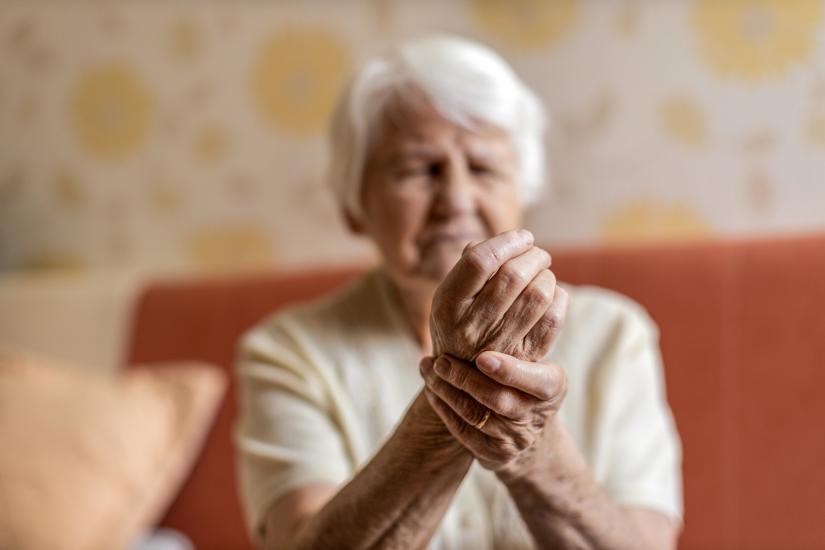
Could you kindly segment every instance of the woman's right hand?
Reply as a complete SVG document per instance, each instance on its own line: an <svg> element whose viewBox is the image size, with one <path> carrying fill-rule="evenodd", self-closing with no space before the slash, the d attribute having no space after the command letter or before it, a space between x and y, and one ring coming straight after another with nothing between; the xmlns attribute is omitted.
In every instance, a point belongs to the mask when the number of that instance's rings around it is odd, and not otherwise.
<svg viewBox="0 0 825 550"><path fill-rule="evenodd" d="M498 351L526 361L538 361L546 356L552 343L562 324L567 305L567 292L556 286L555 276L549 269L551 262L549 253L533 245L533 235L527 230L512 230L479 243L468 245L459 260L438 288L433 299L430 322L434 358L445 353L471 362L484 350Z"/></svg>

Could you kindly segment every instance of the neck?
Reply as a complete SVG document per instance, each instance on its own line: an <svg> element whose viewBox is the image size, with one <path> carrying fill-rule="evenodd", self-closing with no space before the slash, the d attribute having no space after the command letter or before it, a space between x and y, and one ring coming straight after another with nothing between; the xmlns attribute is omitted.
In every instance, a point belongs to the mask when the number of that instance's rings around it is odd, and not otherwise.
<svg viewBox="0 0 825 550"><path fill-rule="evenodd" d="M402 307L404 317L413 333L418 343L425 355L431 354L432 346L431 337L429 329L429 318L432 300L435 291L435 287L425 287L403 288L395 285Z"/></svg>

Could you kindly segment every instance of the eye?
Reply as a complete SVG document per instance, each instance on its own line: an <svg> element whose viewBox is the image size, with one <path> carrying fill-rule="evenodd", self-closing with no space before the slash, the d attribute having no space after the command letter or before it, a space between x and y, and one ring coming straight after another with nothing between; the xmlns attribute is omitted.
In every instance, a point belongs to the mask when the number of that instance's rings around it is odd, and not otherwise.
<svg viewBox="0 0 825 550"><path fill-rule="evenodd" d="M430 163L428 166L428 173L431 177L436 178L440 177L443 172L443 166L439 163Z"/></svg>
<svg viewBox="0 0 825 550"><path fill-rule="evenodd" d="M493 167L485 163L472 162L469 164L469 168L472 173L479 176L494 176L497 172Z"/></svg>
<svg viewBox="0 0 825 550"><path fill-rule="evenodd" d="M432 163L423 162L404 165L397 171L397 176L402 179L425 178L436 178L440 177L443 171L443 166L439 163L434 162Z"/></svg>

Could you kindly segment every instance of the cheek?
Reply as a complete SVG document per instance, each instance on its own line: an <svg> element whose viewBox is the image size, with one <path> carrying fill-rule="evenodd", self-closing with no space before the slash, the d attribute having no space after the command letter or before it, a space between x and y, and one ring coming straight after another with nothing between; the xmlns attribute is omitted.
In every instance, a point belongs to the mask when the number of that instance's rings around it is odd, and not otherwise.
<svg viewBox="0 0 825 550"><path fill-rule="evenodd" d="M485 221L489 226L494 235L511 229L520 227L522 223L522 211L518 184L514 184L501 185L486 190L482 194L480 201L480 212Z"/></svg>
<svg viewBox="0 0 825 550"><path fill-rule="evenodd" d="M385 258L392 263L407 265L416 262L418 252L416 244L416 239L426 219L427 213L427 202L424 197L402 197L396 196L391 193L375 193L365 198L365 213L368 220L369 232L372 238L379 246Z"/></svg>

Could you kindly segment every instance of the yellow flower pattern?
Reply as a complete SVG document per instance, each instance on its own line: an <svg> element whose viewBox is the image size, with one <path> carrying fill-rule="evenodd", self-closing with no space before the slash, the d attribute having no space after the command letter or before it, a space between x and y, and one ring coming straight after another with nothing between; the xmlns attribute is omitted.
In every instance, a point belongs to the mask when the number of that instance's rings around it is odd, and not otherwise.
<svg viewBox="0 0 825 550"><path fill-rule="evenodd" d="M192 20L186 19L181 19L174 24L171 31L170 41L172 54L180 60L192 60L200 54L202 49L202 38L198 28Z"/></svg>
<svg viewBox="0 0 825 550"><path fill-rule="evenodd" d="M199 268L207 270L225 270L257 268L273 264L275 257L274 250L270 237L259 227L247 224L230 225L210 227L199 232L191 238L188 246L191 257Z"/></svg>
<svg viewBox="0 0 825 550"><path fill-rule="evenodd" d="M196 155L204 161L215 161L225 156L229 147L229 138L221 127L210 126L202 129L196 139L194 147Z"/></svg>
<svg viewBox="0 0 825 550"><path fill-rule="evenodd" d="M255 103L265 118L276 127L302 134L310 134L318 131L325 126L350 69L345 47L337 37L325 29L317 27L283 29L265 41L258 52L254 64L252 79L252 90Z"/></svg>
<svg viewBox="0 0 825 550"><path fill-rule="evenodd" d="M355 65L401 40L439 30L461 33L499 49L550 108L550 190L536 212L555 200L568 218L537 222L547 240L561 223L570 242L618 242L703 237L717 230L703 212L719 214L720 183L727 187L725 200L738 204L727 227L760 230L768 213L776 224L802 230L813 224L810 205L825 197L817 177L825 144L825 77L819 67L825 45L825 0L689 0L669 2L558 0L478 0L414 4L385 0L324 3L324 9L286 2L204 10L185 4L122 5L101 11L97 3L13 3L0 16L0 42L6 44L0 71L0 234L12 238L37 225L43 233L0 248L0 267L8 269L70 265L149 267L182 266L216 270L305 261L308 246L318 258L338 260L350 242L333 216L332 198L321 193L325 129L333 104ZM603 186L610 183L611 205L604 207ZM685 186L697 186L690 199L680 198ZM662 181L653 194L645 182Z"/></svg>
<svg viewBox="0 0 825 550"><path fill-rule="evenodd" d="M746 79L764 78L778 75L795 63L806 61L815 51L817 40L817 30L822 22L822 2L818 0L697 0L693 18L702 57L710 67L721 75Z"/></svg>
<svg viewBox="0 0 825 550"><path fill-rule="evenodd" d="M168 214L174 214L179 212L183 201L177 187L173 183L163 180L150 185L148 189L148 202L152 211L155 213L163 215Z"/></svg>
<svg viewBox="0 0 825 550"><path fill-rule="evenodd" d="M820 146L825 146L825 113L818 113L811 116L808 122L807 132L809 141Z"/></svg>
<svg viewBox="0 0 825 550"><path fill-rule="evenodd" d="M64 253L52 251L43 251L31 257L27 258L22 262L21 269L35 271L77 271L86 267L86 262L70 253Z"/></svg>
<svg viewBox="0 0 825 550"><path fill-rule="evenodd" d="M676 141L691 146L701 145L705 140L707 134L703 112L696 102L685 96L678 95L667 98L660 107L661 124L666 134Z"/></svg>
<svg viewBox="0 0 825 550"><path fill-rule="evenodd" d="M610 243L640 242L653 241L676 241L704 236L712 233L709 224L702 219L700 215L687 205L681 203L665 204L643 200L639 200L620 208L606 217L602 225L603 242Z"/></svg>
<svg viewBox="0 0 825 550"><path fill-rule="evenodd" d="M581 12L582 0L555 0L551 1L541 0L472 0L472 10L475 20L482 31L500 40L504 45L519 49L532 49L548 47L555 44L571 31Z"/></svg>
<svg viewBox="0 0 825 550"><path fill-rule="evenodd" d="M130 66L125 63L110 63L89 68L82 76L72 96L71 105L72 123L78 139L88 152L102 158L119 158L133 152L142 146L148 138L151 129L153 102L149 91Z"/></svg>
<svg viewBox="0 0 825 550"><path fill-rule="evenodd" d="M59 203L63 206L69 208L74 208L83 204L84 200L84 192L85 188L82 182L72 172L64 170L57 175L54 186L54 193Z"/></svg>

